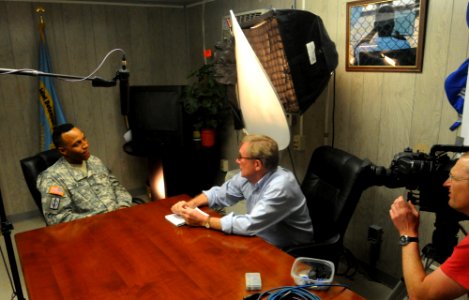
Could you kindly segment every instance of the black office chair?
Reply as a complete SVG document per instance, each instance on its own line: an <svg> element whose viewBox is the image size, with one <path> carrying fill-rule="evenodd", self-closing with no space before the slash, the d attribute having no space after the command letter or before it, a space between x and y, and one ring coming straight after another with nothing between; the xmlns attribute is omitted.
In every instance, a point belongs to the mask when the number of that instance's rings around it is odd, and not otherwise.
<svg viewBox="0 0 469 300"><path fill-rule="evenodd" d="M343 240L347 227L363 191L373 184L370 175L370 162L356 157L344 151L327 146L321 146L313 152L306 174L301 187L306 198L308 207L314 229L315 243L294 246L284 250L295 257L309 257L330 260L338 269L338 264L344 250Z"/></svg>
<svg viewBox="0 0 469 300"><path fill-rule="evenodd" d="M56 162L61 156L59 152L55 149L51 149L39 153L33 156L20 160L21 166L25 180L30 191L34 201L38 208L42 216L43 216L41 200L41 195L40 191L36 188L36 182L38 175Z"/></svg>

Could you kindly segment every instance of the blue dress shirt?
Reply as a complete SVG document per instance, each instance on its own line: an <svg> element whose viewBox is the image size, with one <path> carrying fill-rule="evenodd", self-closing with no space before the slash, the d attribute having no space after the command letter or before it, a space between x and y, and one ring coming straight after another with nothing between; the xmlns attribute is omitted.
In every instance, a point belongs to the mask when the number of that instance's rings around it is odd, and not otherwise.
<svg viewBox="0 0 469 300"><path fill-rule="evenodd" d="M246 199L247 211L246 215L236 215L231 213L221 218L222 231L229 234L246 235L250 236L255 235L280 248L306 243L313 241L313 229L305 198L295 177L289 170L277 166L277 169L266 174L261 180L254 184L250 183L246 178L242 177L239 173L226 182L221 186L214 187L207 191L202 191L208 197L208 204L210 208L221 208L233 205L239 201Z"/></svg>

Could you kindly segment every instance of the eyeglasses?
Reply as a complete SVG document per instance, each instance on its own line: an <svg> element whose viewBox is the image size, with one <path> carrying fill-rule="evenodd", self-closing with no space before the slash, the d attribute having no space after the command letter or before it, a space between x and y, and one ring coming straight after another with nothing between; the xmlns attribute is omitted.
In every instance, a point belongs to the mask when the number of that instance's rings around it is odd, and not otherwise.
<svg viewBox="0 0 469 300"><path fill-rule="evenodd" d="M453 175L450 172L449 174L449 180L454 181L469 181L469 178L457 177Z"/></svg>
<svg viewBox="0 0 469 300"><path fill-rule="evenodd" d="M244 157L240 155L242 154L238 154L237 159L238 160L246 159L247 160L257 160L260 158L252 157Z"/></svg>

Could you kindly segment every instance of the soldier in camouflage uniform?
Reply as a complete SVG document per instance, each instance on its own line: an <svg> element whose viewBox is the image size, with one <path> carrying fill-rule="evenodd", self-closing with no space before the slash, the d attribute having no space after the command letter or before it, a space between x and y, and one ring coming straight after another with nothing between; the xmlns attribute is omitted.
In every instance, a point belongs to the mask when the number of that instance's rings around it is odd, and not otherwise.
<svg viewBox="0 0 469 300"><path fill-rule="evenodd" d="M59 126L54 130L53 139L55 145L62 157L53 165L39 175L37 182L37 186L41 193L43 213L49 225L73 220L115 210L121 208L131 206L132 197L103 163L97 157L90 155L88 150L89 144L83 132L71 124L64 124Z"/></svg>

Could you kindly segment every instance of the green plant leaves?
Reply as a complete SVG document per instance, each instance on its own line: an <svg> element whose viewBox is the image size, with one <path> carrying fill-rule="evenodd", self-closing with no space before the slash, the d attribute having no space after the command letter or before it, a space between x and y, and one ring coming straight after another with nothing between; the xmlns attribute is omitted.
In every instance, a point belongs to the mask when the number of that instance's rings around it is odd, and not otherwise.
<svg viewBox="0 0 469 300"><path fill-rule="evenodd" d="M228 109L226 98L226 86L217 82L215 75L214 64L206 64L188 76L195 79L192 84L186 87L184 99L184 108L187 114L191 116L193 125L195 129L208 128L217 128L224 119Z"/></svg>

